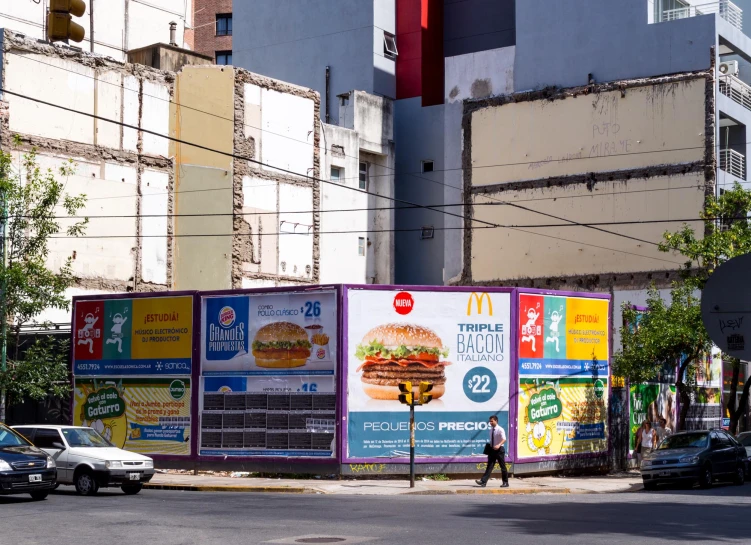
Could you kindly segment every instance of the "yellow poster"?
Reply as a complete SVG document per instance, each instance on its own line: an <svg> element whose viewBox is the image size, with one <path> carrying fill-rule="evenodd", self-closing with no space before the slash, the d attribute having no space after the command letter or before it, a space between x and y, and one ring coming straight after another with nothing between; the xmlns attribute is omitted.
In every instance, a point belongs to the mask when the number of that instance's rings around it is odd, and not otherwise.
<svg viewBox="0 0 751 545"><path fill-rule="evenodd" d="M544 379L540 378L521 378L518 400L518 436L517 455L518 459L573 454L607 452L607 402L608 390L606 378L573 378L565 377Z"/></svg>
<svg viewBox="0 0 751 545"><path fill-rule="evenodd" d="M595 359L601 362L608 360L609 332L609 301L605 299L592 299L569 297L566 301L566 355L568 360L590 360Z"/></svg>
<svg viewBox="0 0 751 545"><path fill-rule="evenodd" d="M133 318L132 359L152 359L167 358L171 359L190 358L192 354L192 331L193 311L192 306L193 298L189 296L174 297L140 298L132 300ZM175 368L174 373L181 370Z"/></svg>
<svg viewBox="0 0 751 545"><path fill-rule="evenodd" d="M175 379L151 378L146 379L112 378L96 379L77 379L75 383L74 406L74 424L92 427L119 448L143 454L190 455L190 427L191 407L190 380L186 378Z"/></svg>

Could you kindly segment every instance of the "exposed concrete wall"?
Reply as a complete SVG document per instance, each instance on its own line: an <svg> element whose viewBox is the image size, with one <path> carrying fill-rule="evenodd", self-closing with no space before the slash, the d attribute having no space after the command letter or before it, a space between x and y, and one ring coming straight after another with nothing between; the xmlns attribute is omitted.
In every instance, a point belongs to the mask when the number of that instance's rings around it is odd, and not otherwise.
<svg viewBox="0 0 751 545"><path fill-rule="evenodd" d="M701 229L699 218L706 196L714 193L716 180L714 84L711 71L646 80L632 80L572 89L540 91L465 103L463 164L465 199L464 270L459 283L506 284L563 289L618 290L644 289L651 282L668 284L682 264L681 257L659 252L656 246L665 231L680 229L684 222ZM585 149L601 150L613 131L617 142L628 139L648 151L585 155ZM522 164L508 165L515 157L526 157ZM579 147L581 158L570 148Z"/></svg>
<svg viewBox="0 0 751 545"><path fill-rule="evenodd" d="M691 163L702 160L705 150L705 108L706 80L693 79L633 87L592 94L561 93L558 100L538 100L514 102L515 97L489 101L489 105L500 105L477 110L472 117L472 183L474 187L592 172L602 172L669 164Z"/></svg>
<svg viewBox="0 0 751 545"><path fill-rule="evenodd" d="M73 19L84 28L86 32L85 40L77 45L84 51L91 51L91 5L94 1L94 52L121 61L125 61L127 51L160 42L169 43L169 23L173 21L177 23L176 42L185 48L190 46L186 41L185 30L192 26L192 0L86 0L86 11L82 17ZM37 40L45 39L46 11L50 2L14 1L3 2L0 18L0 29L5 28L19 32L30 38Z"/></svg>
<svg viewBox="0 0 751 545"><path fill-rule="evenodd" d="M515 46L483 51L445 58L445 89L447 103L461 102L467 99L481 99L496 95L504 95L514 93L514 68Z"/></svg>

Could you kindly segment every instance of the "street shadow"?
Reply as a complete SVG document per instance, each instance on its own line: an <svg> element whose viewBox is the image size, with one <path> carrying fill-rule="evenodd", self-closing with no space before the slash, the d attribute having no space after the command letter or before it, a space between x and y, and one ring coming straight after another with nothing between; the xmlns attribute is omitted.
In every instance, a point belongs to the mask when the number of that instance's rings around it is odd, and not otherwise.
<svg viewBox="0 0 751 545"><path fill-rule="evenodd" d="M648 542L653 539L676 542L738 541L748 539L748 505L726 502L706 503L699 500L693 506L679 501L671 501L669 495L646 496L640 501L595 502L575 499L570 496L564 501L545 502L544 506L537 502L509 502L490 504L475 503L467 506L466 510L458 515L476 520L491 532L489 525L501 534L528 534L532 539L544 536L556 536L569 539L571 543L598 540L617 542Z"/></svg>
<svg viewBox="0 0 751 545"><path fill-rule="evenodd" d="M650 491L642 490L640 493L651 495L666 496L691 495L701 497L711 497L715 496L720 497L747 497L751 498L751 483L747 483L742 486L738 486L731 483L715 483L710 489L702 489L694 484L682 484L661 485L655 490Z"/></svg>
<svg viewBox="0 0 751 545"><path fill-rule="evenodd" d="M119 488L100 488L96 495L90 496L81 496L77 494L75 488L71 487L67 488L68 487L61 487L55 490L51 491L51 495L60 496L75 496L83 499L113 496L120 496L127 497ZM142 490L139 495L145 493Z"/></svg>

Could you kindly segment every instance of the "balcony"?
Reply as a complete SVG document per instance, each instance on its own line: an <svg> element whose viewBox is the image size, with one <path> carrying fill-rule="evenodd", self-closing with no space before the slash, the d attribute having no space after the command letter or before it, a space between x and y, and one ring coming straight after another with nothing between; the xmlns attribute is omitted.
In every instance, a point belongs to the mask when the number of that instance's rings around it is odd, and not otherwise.
<svg viewBox="0 0 751 545"><path fill-rule="evenodd" d="M742 30L742 17L743 13L742 9L729 0L721 0L717 1L698 5L685 6L675 9L666 10L662 12L661 21L670 21L702 15L706 15L716 13L721 17L740 30Z"/></svg>
<svg viewBox="0 0 751 545"><path fill-rule="evenodd" d="M745 180L745 156L742 154L732 149L721 149L719 152L720 169L725 172L742 180Z"/></svg>
<svg viewBox="0 0 751 545"><path fill-rule="evenodd" d="M719 87L720 92L747 109L751 110L751 86L750 86L735 76L727 74L728 75L720 75L718 79Z"/></svg>

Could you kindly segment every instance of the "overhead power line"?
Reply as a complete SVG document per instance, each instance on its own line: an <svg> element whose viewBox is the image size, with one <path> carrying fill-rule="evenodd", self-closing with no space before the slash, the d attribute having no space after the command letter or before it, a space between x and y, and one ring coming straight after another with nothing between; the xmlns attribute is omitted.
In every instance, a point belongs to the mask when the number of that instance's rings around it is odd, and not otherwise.
<svg viewBox="0 0 751 545"><path fill-rule="evenodd" d="M80 115L111 123L155 136L167 139L176 143L193 147L233 158L242 160L301 178L310 180L315 182L328 184L360 193L426 210L430 210L464 220L464 215L457 214L397 198L381 195L370 191L348 186L344 186L328 180L316 178L307 174L301 174L287 169L274 166L255 159L219 150L200 144L184 141L184 140L132 125L87 112L83 112L66 106L49 102L0 87L0 91L34 102ZM630 252L572 240L554 236L537 233L516 228L507 228L517 231L576 244L589 246L636 256L668 262L674 264L681 264L675 262L651 256L646 256ZM502 226L488 221L471 218L471 221L490 227L502 228Z"/></svg>

